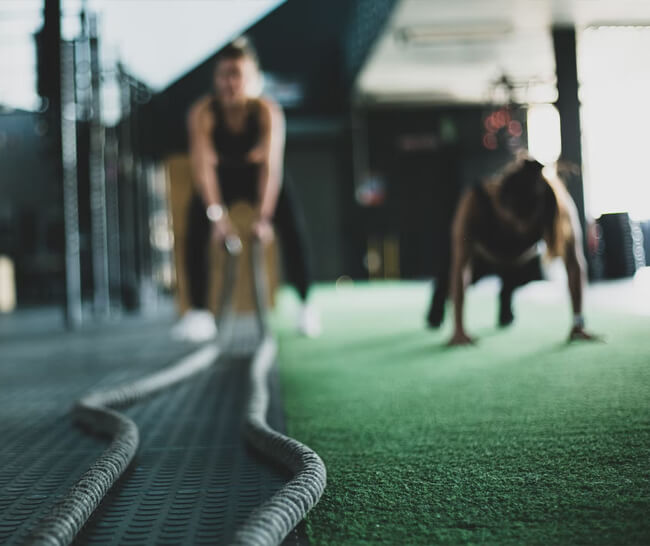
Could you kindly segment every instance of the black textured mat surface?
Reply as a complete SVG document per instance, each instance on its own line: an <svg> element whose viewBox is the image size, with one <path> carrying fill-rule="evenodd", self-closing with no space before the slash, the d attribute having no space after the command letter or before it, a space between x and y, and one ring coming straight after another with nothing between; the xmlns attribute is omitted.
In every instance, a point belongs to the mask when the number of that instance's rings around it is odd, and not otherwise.
<svg viewBox="0 0 650 546"><path fill-rule="evenodd" d="M140 428L141 444L135 460L93 515L75 544L227 544L235 529L257 505L277 491L288 478L282 469L271 467L244 446L241 435L242 413L246 402L249 359L239 357L221 357L214 368L125 411ZM73 425L67 413L73 401L90 390L104 388L135 379L173 363L192 348L167 340L168 324L132 322L128 325L114 326L91 332L45 336L31 340L3 341L0 354L0 544L22 544L30 530L102 452L107 441L87 434ZM279 430L285 430L275 374L271 379L270 424ZM285 543L305 544L304 533L295 531Z"/></svg>

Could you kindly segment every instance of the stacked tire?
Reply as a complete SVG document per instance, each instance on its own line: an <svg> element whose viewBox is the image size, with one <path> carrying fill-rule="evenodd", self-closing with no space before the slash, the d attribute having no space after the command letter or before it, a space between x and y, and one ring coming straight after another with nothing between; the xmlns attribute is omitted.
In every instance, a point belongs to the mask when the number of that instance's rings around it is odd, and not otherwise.
<svg viewBox="0 0 650 546"><path fill-rule="evenodd" d="M633 276L637 269L646 265L646 258L648 254L644 246L644 235L642 225L638 222L634 222L630 220L628 213L603 214L597 221L600 235L599 253L602 257L602 269L603 277L607 279L619 279ZM645 240L650 239L646 234Z"/></svg>

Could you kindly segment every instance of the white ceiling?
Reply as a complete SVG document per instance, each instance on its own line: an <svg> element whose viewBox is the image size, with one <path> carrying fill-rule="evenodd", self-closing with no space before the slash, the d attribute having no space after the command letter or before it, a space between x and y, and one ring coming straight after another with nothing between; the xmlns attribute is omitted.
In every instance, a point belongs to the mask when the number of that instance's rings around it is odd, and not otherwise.
<svg viewBox="0 0 650 546"><path fill-rule="evenodd" d="M155 90L161 90L189 71L285 0L166 0L162 1L146 0L90 0L87 4L99 17L104 51L121 61L129 71ZM73 4L80 4L79 0L62 0L69 11Z"/></svg>
<svg viewBox="0 0 650 546"><path fill-rule="evenodd" d="M225 43L249 27L286 0L61 0L62 16L62 34L65 39L74 39L80 32L80 13L83 5L99 17L100 39L104 69L112 71L117 61L122 62L132 74L156 91L163 89L211 55ZM0 70L3 75L0 79L0 104L15 108L33 109L38 107L39 101L36 91L36 57L33 35L43 24L43 0L0 0Z"/></svg>
<svg viewBox="0 0 650 546"><path fill-rule="evenodd" d="M376 44L356 84L361 100L380 101L422 101L444 103L483 103L491 99L490 85L505 73L516 85L517 100L524 102L549 102L555 99L555 65L550 29L552 24L574 24L579 27L610 25L650 25L650 0L400 0L386 28Z"/></svg>

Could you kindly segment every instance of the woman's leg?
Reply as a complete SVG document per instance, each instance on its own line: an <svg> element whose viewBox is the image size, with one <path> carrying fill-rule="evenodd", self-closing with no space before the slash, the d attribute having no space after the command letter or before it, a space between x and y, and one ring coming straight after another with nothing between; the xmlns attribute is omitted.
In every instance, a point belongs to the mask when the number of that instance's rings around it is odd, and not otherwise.
<svg viewBox="0 0 650 546"><path fill-rule="evenodd" d="M307 253L306 235L303 218L296 204L290 187L285 181L279 195L273 222L282 246L284 267L288 282L294 286L303 302L307 300L308 293L312 282Z"/></svg>
<svg viewBox="0 0 650 546"><path fill-rule="evenodd" d="M214 338L217 332L213 314L207 308L207 283L208 243L210 236L210 225L205 213L205 208L201 199L195 195L190 201L187 219L185 266L190 303L190 309L172 329L171 334L174 338L186 341L203 342Z"/></svg>
<svg viewBox="0 0 650 546"><path fill-rule="evenodd" d="M210 236L210 224L205 212L205 208L202 200L198 195L194 195L191 200L187 218L186 253L185 262L191 307L195 309L207 309L207 280L208 258L208 243Z"/></svg>
<svg viewBox="0 0 650 546"><path fill-rule="evenodd" d="M502 285L499 297L499 326L503 327L508 326L514 321L514 315L512 309L512 297L515 289L535 280L541 280L543 277L541 263L541 256L536 256L520 266L504 269L501 273Z"/></svg>
<svg viewBox="0 0 650 546"><path fill-rule="evenodd" d="M285 274L289 283L295 287L302 301L302 305L297 318L297 328L300 333L309 337L317 337L321 331L320 319L317 312L307 301L309 290L311 286L311 273L308 260L306 238L303 218L295 202L289 186L285 183L280 193L274 219L274 224L281 243L285 267Z"/></svg>
<svg viewBox="0 0 650 546"><path fill-rule="evenodd" d="M430 328L439 328L444 318L446 302L449 294L450 283L449 282L449 274L451 255L449 244L441 251L440 261L437 265L437 271L433 281L434 288L432 298L427 316L427 322Z"/></svg>

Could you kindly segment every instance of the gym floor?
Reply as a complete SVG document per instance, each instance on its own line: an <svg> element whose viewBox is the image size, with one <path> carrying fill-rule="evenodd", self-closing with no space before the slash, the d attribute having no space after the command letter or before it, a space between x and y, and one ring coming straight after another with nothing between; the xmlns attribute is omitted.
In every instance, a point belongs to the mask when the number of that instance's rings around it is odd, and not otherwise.
<svg viewBox="0 0 650 546"><path fill-rule="evenodd" d="M450 316L440 332L423 329L430 287L423 283L386 283L323 288L314 295L323 313L324 335L318 340L301 340L292 335L290 323L281 312L275 322L280 341L281 374L289 433L318 451L328 467L328 486L320 503L307 517L308 534L313 544L451 544L474 543L507 544L647 544L650 540L650 362L650 298L638 301L648 287L648 277L593 285L586 295L586 317L591 330L605 336L605 343L566 343L570 320L567 286L557 282L539 282L521 290L515 297L516 324L504 331L496 328L498 286L489 279L470 290L467 303L468 331L479 338L475 347L449 348L444 345L450 334ZM293 298L284 294L279 307L291 308Z"/></svg>
<svg viewBox="0 0 650 546"><path fill-rule="evenodd" d="M606 337L604 343L566 345L570 314L566 289L560 282L533 283L515 295L516 324L506 330L496 329L496 284L489 279L468 292L468 330L479 338L476 347L448 349L449 317L439 332L423 328L430 285L420 282L323 285L315 289L314 300L322 314L324 334L316 340L298 337L294 331L295 295L281 290L272 322L280 347L278 367L272 379L270 423L317 450L328 466L328 485L323 497L302 526L287 539L288 544L580 543L633 544L650 543L650 397L650 320L647 270L632 280L597 284L589 288L586 300L587 326ZM63 331L56 311L22 312L0 320L1 361L0 372L0 543L22 544L30 530L103 450L107 443L73 425L68 414L72 402L87 392L132 380L171 364L194 348L168 339L173 314L165 308L155 317L140 317L72 333ZM242 410L246 396L247 359L227 358L203 374L125 411L140 427L141 445L136 460L104 501L76 541L80 544L132 544L227 543L235 528L257 504L271 495L288 479L284 470L269 466L244 446L240 432Z"/></svg>
<svg viewBox="0 0 650 546"><path fill-rule="evenodd" d="M228 544L235 530L257 505L277 491L290 478L284 470L270 465L244 446L241 431L247 395L249 359L237 357L221 357L212 369L123 411L139 426L141 443L135 460L100 505L76 540L76 544ZM119 323L66 334L58 325L56 311L19 313L11 322L4 316L0 373L0 544L24 544L31 530L91 465L107 446L106 440L86 433L72 423L69 412L73 402L88 392L126 383L167 366L195 349L192 345L173 342L168 338L173 316L167 311L162 318L129 318ZM271 403L268 422L279 431L285 429L276 371L271 378ZM245 330L254 330L254 324L245 320L236 342L242 349L250 336ZM304 543L304 532L300 526L284 543L294 545ZM41 333L36 337L16 333L31 327Z"/></svg>

